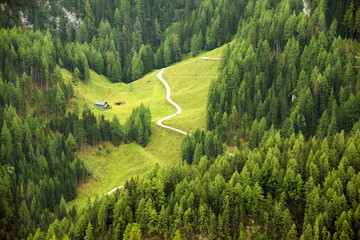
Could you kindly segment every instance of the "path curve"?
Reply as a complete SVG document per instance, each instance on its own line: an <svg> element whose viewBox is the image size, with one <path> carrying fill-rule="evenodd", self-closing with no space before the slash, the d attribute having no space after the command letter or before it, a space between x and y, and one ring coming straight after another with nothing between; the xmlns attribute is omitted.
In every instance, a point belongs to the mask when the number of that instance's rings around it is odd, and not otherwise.
<svg viewBox="0 0 360 240"><path fill-rule="evenodd" d="M118 187L117 187L113 189L107 193L108 195L114 192L118 189L120 189L124 186L120 186Z"/></svg>
<svg viewBox="0 0 360 240"><path fill-rule="evenodd" d="M185 135L187 135L189 134L181 130L165 125L162 122L175 116L181 113L182 111L181 107L177 104L171 100L170 95L171 95L171 91L169 86L167 82L163 79L162 75L165 70L166 69L162 69L157 75L157 76L159 79L165 86L167 93L166 98L168 102L174 106L177 110L177 112L176 113L158 121L157 120L157 125L159 125L159 126L173 130Z"/></svg>
<svg viewBox="0 0 360 240"><path fill-rule="evenodd" d="M176 113L165 118L157 121L157 125L159 125L159 126L173 130L185 135L187 135L189 134L181 130L165 125L162 122L175 116L181 113L182 111L181 107L177 104L171 100L170 95L171 97L171 91L169 86L167 82L163 79L162 74L166 69L167 68L163 69L157 74L157 76L159 79L165 86L167 92L167 96L166 97L168 102L170 102L177 110L177 112ZM124 186L120 186L118 187L117 187L108 192L107 194L111 194L112 193L118 189L120 189ZM202 57L202 59L209 60L220 60L220 58L216 58ZM233 154L230 153L231 157Z"/></svg>
<svg viewBox="0 0 360 240"><path fill-rule="evenodd" d="M170 99L171 92L170 88L166 81L162 78L162 73L166 70L164 69L158 73L157 77L162 81L165 86L167 93L167 101L171 103L172 105L176 107L177 111L176 113L172 115L158 121L157 120L157 125L166 128L176 131L185 135L189 134L185 132L175 128L167 126L162 123L164 121L181 113L182 111L182 110L179 105L178 105ZM120 186L113 189L107 193L108 195L116 191L118 189L120 189L124 186Z"/></svg>
<svg viewBox="0 0 360 240"><path fill-rule="evenodd" d="M214 58L206 57L202 57L202 59L207 60L222 60L219 58Z"/></svg>
<svg viewBox="0 0 360 240"><path fill-rule="evenodd" d="M310 9L308 7L308 3L304 0L303 1L303 6L304 4L303 11L308 18L309 18L310 13Z"/></svg>

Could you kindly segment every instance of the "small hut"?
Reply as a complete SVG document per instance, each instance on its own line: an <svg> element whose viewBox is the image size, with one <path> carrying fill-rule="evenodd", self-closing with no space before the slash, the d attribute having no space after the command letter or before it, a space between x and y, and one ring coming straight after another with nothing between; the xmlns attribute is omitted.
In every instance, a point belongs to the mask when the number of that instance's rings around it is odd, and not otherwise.
<svg viewBox="0 0 360 240"><path fill-rule="evenodd" d="M107 102L100 101L96 101L95 104L96 107L98 107L106 109L110 107Z"/></svg>

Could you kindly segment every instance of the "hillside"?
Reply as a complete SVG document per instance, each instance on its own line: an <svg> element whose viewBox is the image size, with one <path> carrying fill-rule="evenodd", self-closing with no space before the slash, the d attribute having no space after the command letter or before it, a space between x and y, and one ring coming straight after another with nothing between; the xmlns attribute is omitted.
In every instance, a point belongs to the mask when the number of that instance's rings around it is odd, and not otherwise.
<svg viewBox="0 0 360 240"><path fill-rule="evenodd" d="M171 167L156 167L139 178L129 180L120 191L88 205L85 212L81 213L74 229L67 232L74 238L92 234L106 238L141 239L189 239L196 238L219 239L357 239L359 235L360 206L359 201L359 170L360 116L358 42L354 40L356 23L351 20L359 6L352 1L346 5L346 13L337 17L341 24L329 16L337 3L309 1L308 15L304 13L302 1L283 0L279 1L249 1L244 10L234 42L223 47L218 78L203 85L210 88L208 95L202 94L201 85L195 87L193 80L211 76L212 69L204 63L203 75L198 75L190 69L196 68L195 62L188 68L182 69L182 62L166 70L163 76L174 88L172 99L180 105L188 105L190 110L165 122L183 130L185 126L203 128L183 138L180 145L183 165ZM206 99L206 116L199 112L199 119L206 119L206 124L195 119L195 99ZM226 147L238 147L234 154L226 154ZM199 65L201 59L195 59Z"/></svg>
<svg viewBox="0 0 360 240"><path fill-rule="evenodd" d="M201 57L220 57L223 47L220 47L205 54L201 54L197 58L184 61L177 64L167 69L166 70L163 75L164 78L172 88L173 95L171 99L181 106L182 110L181 114L164 122L166 124L183 130L192 132L198 128L205 129L206 117L206 105L210 83L216 79L218 72L218 68L220 65L220 61L216 60L205 60Z"/></svg>
<svg viewBox="0 0 360 240"><path fill-rule="evenodd" d="M84 164L92 175L80 190L78 197L69 204L68 208L74 205L85 206L89 196L92 201L96 196L101 196L116 187L124 184L130 177L140 176L145 172L153 168L157 162L161 166L175 166L181 163L180 146L182 135L155 125L158 120L174 113L176 109L166 101L166 94L164 86L156 76L158 69L142 78L129 84L119 83L111 83L106 77L98 75L94 71L90 71L90 81L80 83L75 89L77 96L73 105L78 105L81 109L85 103L97 115L102 115L109 119L116 115L123 124L130 115L133 108L143 103L151 108L152 120L152 134L148 145L145 149L136 144L125 145L115 148L110 144L97 147L90 147L78 153ZM166 69L164 73L164 77L170 86L172 93L172 97L182 108L183 112L173 119L163 122L169 125L190 132L198 128L205 129L207 92L211 81L215 80L220 61L205 60L201 57L219 57L223 48L219 48L212 51L204 53L194 58L190 58ZM113 108L105 110L94 109L93 104L96 100L107 101ZM63 70L64 79L69 81L72 77L67 70ZM119 106L115 105L116 102L126 102Z"/></svg>
<svg viewBox="0 0 360 240"><path fill-rule="evenodd" d="M360 239L360 1L354 0L127 0L16 0L0 2L0 239L122 239L126 240L171 239L295 239L307 240L330 239ZM94 106L95 101L107 101L113 108L105 109Z"/></svg>

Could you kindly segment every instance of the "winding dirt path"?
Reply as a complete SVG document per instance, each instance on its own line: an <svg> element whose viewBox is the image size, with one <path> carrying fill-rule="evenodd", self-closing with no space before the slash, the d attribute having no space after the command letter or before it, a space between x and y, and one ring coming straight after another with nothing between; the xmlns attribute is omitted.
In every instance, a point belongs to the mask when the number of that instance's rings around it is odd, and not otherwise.
<svg viewBox="0 0 360 240"><path fill-rule="evenodd" d="M117 187L113 189L107 193L108 195L114 192L118 189L120 189L124 186L120 186L118 187Z"/></svg>
<svg viewBox="0 0 360 240"><path fill-rule="evenodd" d="M166 97L167 101L174 106L177 110L177 112L163 119L157 121L157 125L161 126L162 127L167 128L185 135L187 135L189 134L181 130L165 125L162 122L175 116L181 113L182 111L181 107L173 101L171 99L171 91L169 86L167 82L163 79L162 74L166 69L167 68L163 69L157 74L158 79L163 83L166 89L167 94ZM124 186L120 186L118 187L117 187L108 192L107 194L110 194L114 192L118 189L120 189ZM202 59L207 60L220 60L220 58L216 58L202 57ZM233 154L230 153L231 157Z"/></svg>
<svg viewBox="0 0 360 240"><path fill-rule="evenodd" d="M221 58L214 58L206 57L202 57L202 59L207 60L221 60Z"/></svg>
<svg viewBox="0 0 360 240"><path fill-rule="evenodd" d="M157 76L159 79L165 86L167 93L166 97L168 102L174 106L177 110L177 112L176 113L158 121L157 120L157 125L166 128L176 131L182 134L186 135L189 134L181 130L165 125L162 122L175 116L181 113L182 111L181 107L173 101L170 99L171 92L170 88L167 82L163 79L162 75L165 70L166 69L164 69L160 71Z"/></svg>
<svg viewBox="0 0 360 240"><path fill-rule="evenodd" d="M309 18L310 12L310 10L308 6L308 2L304 0L303 1L303 6L304 4L303 11L308 18Z"/></svg>
<svg viewBox="0 0 360 240"><path fill-rule="evenodd" d="M168 102L169 102L174 106L176 107L177 111L176 113L172 115L158 121L157 120L157 125L166 128L176 131L182 134L187 135L187 133L178 129L164 125L162 122L181 113L182 111L181 107L171 100L170 95L171 95L171 91L169 86L167 82L162 78L162 73L166 70L164 69L158 73L157 77L162 81L165 86L167 92L167 96L166 97ZM124 186L120 186L113 189L107 193L108 195L114 192L118 189L120 189Z"/></svg>

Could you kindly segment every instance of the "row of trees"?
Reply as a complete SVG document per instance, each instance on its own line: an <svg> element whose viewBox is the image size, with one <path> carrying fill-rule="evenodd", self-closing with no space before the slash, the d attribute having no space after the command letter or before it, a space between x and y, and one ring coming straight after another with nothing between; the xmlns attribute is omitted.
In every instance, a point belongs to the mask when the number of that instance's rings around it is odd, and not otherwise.
<svg viewBox="0 0 360 240"><path fill-rule="evenodd" d="M111 141L115 146L119 146L122 143L136 142L144 147L148 144L151 133L151 114L149 108L141 104L140 106L135 108L130 116L126 121L125 125L121 125L116 115L114 115L112 121L105 119L103 115L96 117L95 114L85 107L81 117L76 112L67 114L67 115L61 118L53 117L49 123L49 128L53 131L62 133L65 137L72 136L76 142L78 148L82 151L83 147L87 144L95 146L107 141Z"/></svg>
<svg viewBox="0 0 360 240"><path fill-rule="evenodd" d="M194 163L195 164L199 164L201 157L205 155L209 158L214 158L223 153L223 147L221 142L217 136L211 133L204 132L197 129L193 134L184 136L181 143L181 150L182 158L183 162L190 164Z"/></svg>
<svg viewBox="0 0 360 240"><path fill-rule="evenodd" d="M253 238L266 239L323 239L338 238L355 239L359 237L360 205L359 185L360 173L359 156L360 132L360 121L350 135L340 132L329 138L312 137L308 142L302 134L293 134L288 138L282 138L280 132L274 130L267 133L268 137L262 146L254 150L244 149L232 156L226 155L215 158L202 157L198 164L161 168L157 166L140 178L128 181L123 189L112 195L107 195L88 204L85 211L77 216L75 221L70 218L61 222L56 220L46 232L38 232L38 236L76 239L92 237L106 239L134 239L153 238L188 239L205 237L209 239L249 239Z"/></svg>
<svg viewBox="0 0 360 240"><path fill-rule="evenodd" d="M133 141L143 146L144 147L149 143L149 139L151 134L151 113L149 107L145 107L142 103L140 106L134 109L133 109L132 113L128 119L127 119L124 127L125 137L125 142L128 143Z"/></svg>
<svg viewBox="0 0 360 240"><path fill-rule="evenodd" d="M35 81L36 85L41 89L47 89L61 84L61 69L58 67L64 67L73 72L77 79L88 80L90 77L90 72L88 60L88 56L85 55L86 51L85 47L78 44L76 45L72 43L66 44L64 47L58 38L53 38L49 31L44 32L21 29L19 26L11 29L6 29L2 28L0 31L0 66L4 79L15 84L19 75L25 74ZM67 90L61 89L66 95Z"/></svg>

